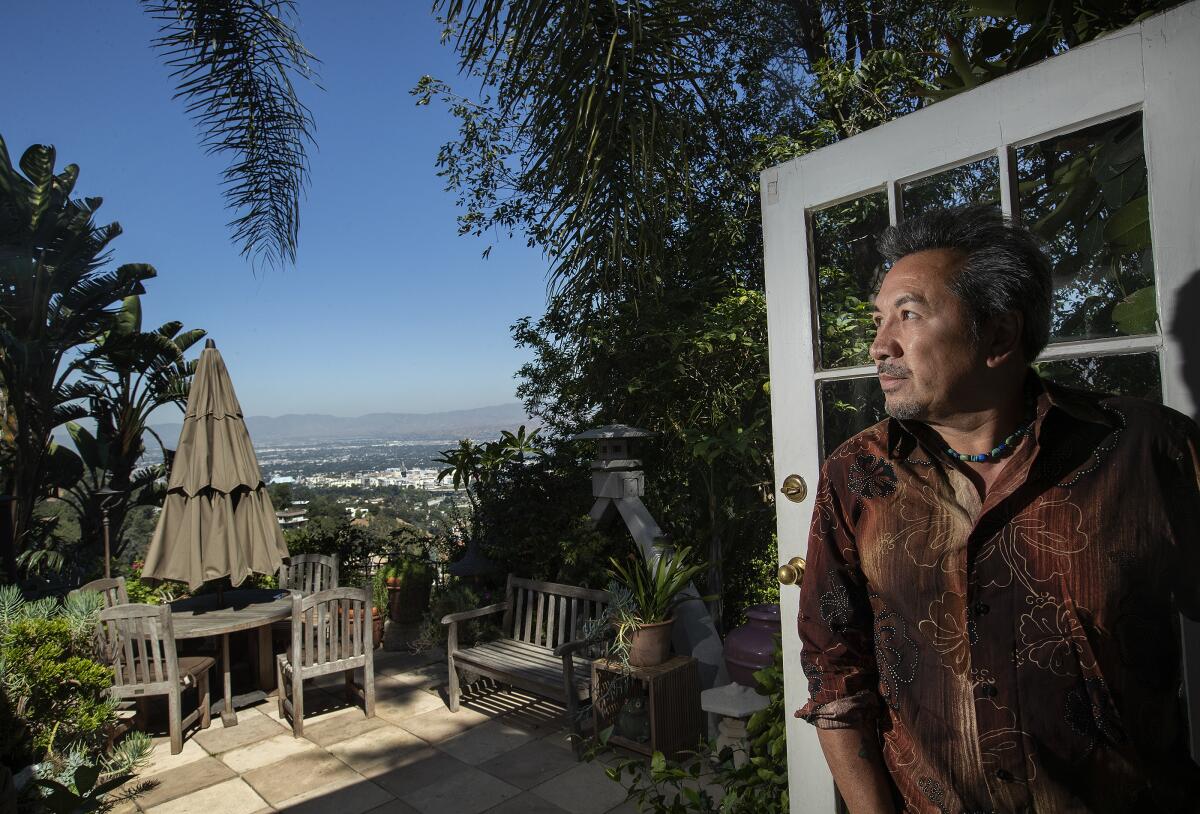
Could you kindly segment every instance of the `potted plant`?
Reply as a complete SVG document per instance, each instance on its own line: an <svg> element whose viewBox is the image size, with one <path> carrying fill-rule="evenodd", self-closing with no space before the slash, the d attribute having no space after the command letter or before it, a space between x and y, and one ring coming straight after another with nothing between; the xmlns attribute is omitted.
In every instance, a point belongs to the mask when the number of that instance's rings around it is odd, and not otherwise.
<svg viewBox="0 0 1200 814"><path fill-rule="evenodd" d="M639 556L635 562L624 563L610 557L610 590L615 598L609 610L616 633L613 649L629 666L650 667L666 661L669 655L675 607L686 601L709 598L679 595L695 576L706 568L705 563L690 563L691 547L674 550L664 550L652 565Z"/></svg>
<svg viewBox="0 0 1200 814"><path fill-rule="evenodd" d="M384 634L385 615L388 602L388 593L383 568L377 570L372 580L372 633L374 646L378 648L382 646Z"/></svg>
<svg viewBox="0 0 1200 814"><path fill-rule="evenodd" d="M416 557L407 557L401 560L390 563L384 569L388 599L388 610L391 620L400 623L412 623L419 622L429 607L430 594L434 577L434 569L429 561Z"/></svg>

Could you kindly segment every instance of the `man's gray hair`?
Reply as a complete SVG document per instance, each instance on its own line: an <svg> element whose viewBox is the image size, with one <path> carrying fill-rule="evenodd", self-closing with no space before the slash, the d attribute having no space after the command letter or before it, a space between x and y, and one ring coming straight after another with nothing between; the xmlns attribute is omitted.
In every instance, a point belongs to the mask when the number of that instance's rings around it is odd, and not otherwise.
<svg viewBox="0 0 1200 814"><path fill-rule="evenodd" d="M1008 311L1022 313L1024 326L1021 342L1026 362L1032 363L1049 341L1052 293L1051 263L1036 237L1021 224L1004 217L995 206L972 206L931 211L882 231L877 246L889 266L904 256L925 250L946 249L963 254L963 263L949 287L971 312L973 338L978 339L981 325L988 319Z"/></svg>

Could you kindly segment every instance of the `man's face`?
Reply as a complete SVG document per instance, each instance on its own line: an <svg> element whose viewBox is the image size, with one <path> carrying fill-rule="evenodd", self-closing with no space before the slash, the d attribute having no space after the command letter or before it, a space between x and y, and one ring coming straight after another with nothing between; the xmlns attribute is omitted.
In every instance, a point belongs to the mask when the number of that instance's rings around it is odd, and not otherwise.
<svg viewBox="0 0 1200 814"><path fill-rule="evenodd" d="M877 331L869 353L876 364L888 414L899 419L936 420L962 411L966 402L973 401L979 376L986 368L986 358L972 338L968 308L947 288L961 264L961 255L950 250L937 249L914 253L898 260L885 277L875 300L874 319Z"/></svg>

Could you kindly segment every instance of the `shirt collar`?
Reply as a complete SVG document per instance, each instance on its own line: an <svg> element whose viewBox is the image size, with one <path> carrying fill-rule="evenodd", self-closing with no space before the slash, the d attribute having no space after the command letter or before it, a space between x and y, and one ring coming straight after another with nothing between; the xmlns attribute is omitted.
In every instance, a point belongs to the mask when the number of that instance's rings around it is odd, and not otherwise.
<svg viewBox="0 0 1200 814"><path fill-rule="evenodd" d="M1070 418L1111 427L1117 426L1116 419L1099 406L1097 394L1065 387L1041 378L1032 368L1028 371L1026 384L1036 401L1035 436L1039 435L1044 421L1052 412L1064 414ZM911 454L917 443L915 422L889 418L887 422L887 452L890 459L904 458Z"/></svg>

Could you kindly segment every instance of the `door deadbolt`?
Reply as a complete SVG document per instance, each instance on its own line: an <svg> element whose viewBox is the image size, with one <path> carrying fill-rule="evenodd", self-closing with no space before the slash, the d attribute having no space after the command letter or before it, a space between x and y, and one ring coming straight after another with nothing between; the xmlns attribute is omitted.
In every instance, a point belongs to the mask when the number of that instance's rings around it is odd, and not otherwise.
<svg viewBox="0 0 1200 814"><path fill-rule="evenodd" d="M789 500L796 503L803 502L807 495L807 487L803 478L796 474L790 474L784 480L781 487L781 493Z"/></svg>
<svg viewBox="0 0 1200 814"><path fill-rule="evenodd" d="M798 556L791 558L788 563L780 565L777 571L777 578L781 585L799 585L802 580L806 566L806 562L804 558Z"/></svg>

